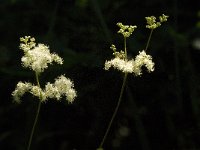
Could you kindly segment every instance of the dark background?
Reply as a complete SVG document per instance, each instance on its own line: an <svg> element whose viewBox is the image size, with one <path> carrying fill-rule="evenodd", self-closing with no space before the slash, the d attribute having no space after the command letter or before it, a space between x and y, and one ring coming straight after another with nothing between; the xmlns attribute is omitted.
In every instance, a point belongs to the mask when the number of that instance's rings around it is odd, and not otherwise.
<svg viewBox="0 0 200 150"><path fill-rule="evenodd" d="M144 68L144 74L140 77L129 75L122 102L110 132L104 144L105 150L200 150L200 47L194 46L194 41L200 38L200 31L199 24L200 14L199 2L194 0L101 0L0 0L0 7L0 121L0 150L25 150L27 145L37 106L38 99L29 94L23 95L21 104L12 103L12 93L18 81L24 81L35 82L34 72L21 66L21 58L23 54L19 47L19 38L28 35L35 37L37 42L46 44L50 46L51 52L55 52L64 59L64 65L51 65L40 77L43 86L47 82L53 82L56 77L63 74L73 80L78 94L73 104L68 104L64 99L60 102L51 99L42 105L39 119L33 141L32 150L95 150L100 143L117 102L122 82L122 74L116 70L104 71L104 61L112 58L112 52L109 48L112 43L119 48L123 48L123 39L121 35L117 34L118 28L115 23L119 22L139 26L127 42L129 56L133 57L144 48L150 31L145 28L146 21L143 17L153 15L158 16L163 13L170 16L168 21L154 31L148 52L152 56L155 63L155 71L149 75Z"/></svg>

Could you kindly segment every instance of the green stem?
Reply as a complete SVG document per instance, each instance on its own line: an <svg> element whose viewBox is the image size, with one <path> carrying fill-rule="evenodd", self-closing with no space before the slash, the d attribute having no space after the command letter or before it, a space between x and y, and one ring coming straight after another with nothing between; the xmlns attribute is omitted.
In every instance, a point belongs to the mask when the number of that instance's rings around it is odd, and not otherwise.
<svg viewBox="0 0 200 150"><path fill-rule="evenodd" d="M127 56L126 43L126 37L124 37L124 45L125 57L127 60Z"/></svg>
<svg viewBox="0 0 200 150"><path fill-rule="evenodd" d="M117 105L115 109L111 119L108 126L104 136L100 144L98 149L102 149L102 147L108 134L114 119L116 115L120 105L122 98L122 97L124 90L125 86L128 73L125 73L123 80L123 83L121 89L120 94Z"/></svg>
<svg viewBox="0 0 200 150"><path fill-rule="evenodd" d="M27 150L30 150L31 145L33 136L37 122L38 121L38 117L40 112L41 105L41 101L40 99L39 102L36 114L35 118L31 132L29 139ZM39 77L37 76L39 76L37 72L36 74L36 78L37 84L40 88ZM40 94L40 98L41 100L41 95Z"/></svg>
<svg viewBox="0 0 200 150"><path fill-rule="evenodd" d="M150 40L152 36L153 30L152 28L148 38L147 44L145 48L145 51L147 51L147 49L149 46Z"/></svg>

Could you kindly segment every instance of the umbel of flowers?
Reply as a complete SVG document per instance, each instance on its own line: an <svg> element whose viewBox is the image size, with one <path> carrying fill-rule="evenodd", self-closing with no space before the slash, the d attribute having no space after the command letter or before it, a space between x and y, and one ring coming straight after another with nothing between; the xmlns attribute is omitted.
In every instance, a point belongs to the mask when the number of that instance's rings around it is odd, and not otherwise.
<svg viewBox="0 0 200 150"><path fill-rule="evenodd" d="M37 79L37 85L28 82L24 82L20 81L17 85L15 91L13 91L12 96L14 97L14 101L18 103L22 102L21 101L20 98L27 92L28 92L39 98L42 102L46 101L49 98L55 98L56 100L60 100L62 96L66 96L66 100L71 103L72 102L73 102L77 94L76 93L73 82L69 79L67 78L63 75L60 76L56 78L54 83L51 83L47 82L44 89L41 88ZM49 47L45 45L40 43L36 45L35 40L35 38L31 38L30 36L25 36L24 38L20 38L21 43L20 45L20 49L24 51L24 55L21 59L22 63L22 66L26 68L30 68L31 70L35 71L36 75L36 79L40 73L44 72L44 70L48 68L48 64L52 64L54 62L61 65L63 64L63 59L56 54L54 53L50 53Z"/></svg>

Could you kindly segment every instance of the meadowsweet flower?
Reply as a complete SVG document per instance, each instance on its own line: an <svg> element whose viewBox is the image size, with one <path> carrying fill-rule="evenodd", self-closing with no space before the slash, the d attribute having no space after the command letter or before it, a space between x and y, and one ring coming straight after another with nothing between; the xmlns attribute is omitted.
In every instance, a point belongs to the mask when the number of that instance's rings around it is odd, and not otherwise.
<svg viewBox="0 0 200 150"><path fill-rule="evenodd" d="M75 91L73 82L69 79L67 78L63 75L61 75L61 76L56 79L55 78L55 83L53 84L47 83L46 87L45 85L45 91L47 99L48 97L51 98L57 98L55 99L60 100L61 96L64 95L66 96L66 100L71 103L72 102L73 102L76 96L77 96L76 91Z"/></svg>
<svg viewBox="0 0 200 150"><path fill-rule="evenodd" d="M38 86L34 85L34 87L33 85L30 91L30 93L39 98L42 102L46 100L47 97L45 92Z"/></svg>
<svg viewBox="0 0 200 150"><path fill-rule="evenodd" d="M26 52L32 48L35 47L36 43L35 42L35 38L31 38L30 36L26 36L23 38L24 37L19 38L21 39L19 40L24 43L20 43L20 47L19 45L20 49L21 49L25 52Z"/></svg>
<svg viewBox="0 0 200 150"><path fill-rule="evenodd" d="M166 22L169 16L167 16L163 14L161 15L163 16L159 16L159 19L161 23L164 22Z"/></svg>
<svg viewBox="0 0 200 150"><path fill-rule="evenodd" d="M41 102L45 101L49 98L54 98L58 100L60 100L63 95L66 96L67 101L71 103L72 103L77 95L74 86L73 82L69 79L62 75L56 79L54 84L47 82L44 89L40 88L39 81L38 77L39 73L43 72L48 66L49 63L50 65L53 61L59 64L63 64L63 59L56 54L55 53L51 54L49 49L47 45L41 44L36 45L35 42L35 38L31 38L30 36L26 36L19 39L21 40L19 41L24 42L20 44L20 49L24 50L24 55L21 60L24 67L27 67L31 69L36 72L36 78L38 82L38 85L34 85L26 82L24 83L20 81L17 85L15 91L13 91L12 96L14 97L14 101L18 102L19 103L21 102L20 99L26 92L28 92L35 96L39 98Z"/></svg>
<svg viewBox="0 0 200 150"><path fill-rule="evenodd" d="M29 68L38 73L40 73L44 71L44 69L48 68L48 64L52 64L52 62L56 62L58 64L63 64L63 59L56 54L51 54L48 46L39 43L36 47L35 40L36 39L29 37L31 36L27 36L24 38L20 38L21 42L25 42L20 44L20 50L21 48L24 52L24 55L21 60L24 67Z"/></svg>
<svg viewBox="0 0 200 150"><path fill-rule="evenodd" d="M114 44L112 44L110 48L111 49L113 50L113 55L116 57L123 59L125 59L126 55L125 57L125 52L121 50L120 52L116 51L116 48Z"/></svg>
<svg viewBox="0 0 200 150"><path fill-rule="evenodd" d="M130 25L131 26L127 25L123 25L120 21L118 24L117 22L117 26L121 27L119 28L121 29L117 32L120 33L126 38L130 36L137 27L138 26L134 26Z"/></svg>
<svg viewBox="0 0 200 150"><path fill-rule="evenodd" d="M132 73L137 76L142 74L142 69L141 71L142 66L145 66L147 68L148 72L150 72L154 71L154 63L151 56L146 54L145 51L139 52L139 55L136 56L135 60L133 59L131 60L121 59L117 57L109 61L107 61L106 60L104 69L107 70L108 70L112 67L121 71L125 73Z"/></svg>
<svg viewBox="0 0 200 150"><path fill-rule="evenodd" d="M14 98L14 102L15 101L18 103L22 102L20 100L20 98L27 92L28 92L39 98L42 102L47 101L48 98L55 98L58 100L60 100L64 94L65 97L66 95L66 100L71 103L72 103L77 95L75 90L73 82L69 79L62 75L61 76L56 79L55 78L55 83L52 84L48 82L45 86L45 89L43 90L38 86L30 84L32 83L27 83L19 82L15 90L12 94Z"/></svg>
<svg viewBox="0 0 200 150"><path fill-rule="evenodd" d="M112 51L113 49L113 54L115 58L112 59L108 61L106 60L104 68L105 70L109 70L112 67L121 71L124 73L132 73L137 76L142 74L142 66L144 66L147 68L148 72L150 72L154 71L154 64L150 55L147 55L145 51L144 50L137 55L135 59L128 60L125 52L126 51L126 47L125 47L125 51L120 50L121 51L117 51L117 49L115 45L113 43L110 48ZM121 27L119 28L121 29L117 32L123 34L125 39L126 38L129 37L137 26L125 25L124 25L121 23L117 23L117 26ZM155 19L157 18L153 17L150 17L150 19L147 19L149 24L152 24L156 22ZM163 19L167 17L163 16L162 16ZM126 42L126 41L127 40L123 41ZM124 45L126 46L126 44Z"/></svg>
<svg viewBox="0 0 200 150"><path fill-rule="evenodd" d="M69 103L71 103L75 100L74 99L77 95L75 90L71 88L71 90L70 88L67 92L66 90L65 96L66 94L66 98Z"/></svg>
<svg viewBox="0 0 200 150"><path fill-rule="evenodd" d="M153 29L157 28L157 27L161 26L161 23L166 22L168 17L170 17L163 14L160 16L159 17L160 22L158 21L156 21L156 17L155 16L145 17L145 18L147 22L146 28Z"/></svg>
<svg viewBox="0 0 200 150"><path fill-rule="evenodd" d="M138 53L140 54L136 56L135 60L134 71L135 69L134 73L137 75L141 75L142 73L141 69L143 65L144 66L147 68L148 72L153 72L154 70L154 61L153 63L152 58L149 54L148 56L144 50L143 51Z"/></svg>
<svg viewBox="0 0 200 150"><path fill-rule="evenodd" d="M105 68L103 69L108 70L112 67L121 71L125 73L133 73L134 61L132 60L128 61L124 59L121 59L117 57L109 61L106 61L105 64Z"/></svg>
<svg viewBox="0 0 200 150"><path fill-rule="evenodd" d="M28 91L32 88L32 84L27 82L24 83L20 81L19 83L18 81L18 83L15 90L12 92L12 96L13 96L15 102L20 103L21 103L21 102L20 98Z"/></svg>
<svg viewBox="0 0 200 150"><path fill-rule="evenodd" d="M153 29L154 29L160 26L161 24L161 23L156 21L156 17L155 16L151 16L149 17L145 17L145 18L147 22L146 28Z"/></svg>
<svg viewBox="0 0 200 150"><path fill-rule="evenodd" d="M48 81L43 90L40 86L39 77L40 73L44 71L47 67L48 69L48 64L52 64L52 62L56 62L58 64L63 64L63 59L56 54L54 53L50 53L49 47L45 45L40 43L36 45L35 40L35 38L31 38L30 36L26 36L23 38L22 36L20 39L21 42L19 48L24 51L24 55L21 59L23 67L25 67L29 68L35 72L36 82L37 80L37 85L34 85L26 82L24 83L20 81L17 85L15 90L12 93L15 102L19 103L21 102L20 98L27 92L28 92L35 96L39 98L39 101L37 110L35 118L31 132L29 139L28 145L27 149L31 149L30 148L32 141L34 131L37 123L40 110L42 102L46 102L48 98L54 98L58 100L60 100L63 95L66 96L66 100L70 103L72 103L77 95L74 86L73 82L69 79L62 75L56 79L55 78L55 83L53 83L53 84L49 82Z"/></svg>
<svg viewBox="0 0 200 150"><path fill-rule="evenodd" d="M126 38L130 36L136 27L137 26L132 26L124 25L121 23L117 23L117 24L120 28L121 29L117 32L120 33L124 36L124 51L117 51L115 45L111 45L110 49L114 51L113 52L114 58L108 61L106 59L104 69L108 70L112 67L121 71L124 73L123 83L122 84L120 93L117 105L112 116L108 126L101 142L97 150L103 150L103 145L108 134L111 126L118 110L122 99L122 97L125 87L128 73L132 73L136 76L140 76L142 73L142 66L146 67L148 72L150 72L154 71L154 63L152 60L152 56L146 54L146 50L148 49L149 43L152 35L153 29L154 29L161 25L161 23L167 21L168 16L165 16L164 14L158 18L160 19L160 23L156 21L156 17L152 16L150 17L146 17L147 23L147 28L151 29L151 31L146 45L145 50L139 51L139 54L133 59L128 60L127 55Z"/></svg>
<svg viewBox="0 0 200 150"><path fill-rule="evenodd" d="M47 96L47 98L57 98L55 99L60 100L61 96L61 95L57 87L53 86L55 85L48 82L45 86L45 92Z"/></svg>

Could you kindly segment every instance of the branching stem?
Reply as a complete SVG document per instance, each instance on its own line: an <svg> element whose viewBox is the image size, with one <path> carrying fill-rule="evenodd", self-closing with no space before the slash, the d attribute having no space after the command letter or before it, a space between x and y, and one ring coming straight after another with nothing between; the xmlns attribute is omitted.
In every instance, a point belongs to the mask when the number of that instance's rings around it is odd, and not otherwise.
<svg viewBox="0 0 200 150"><path fill-rule="evenodd" d="M27 150L30 150L31 145L33 137L33 136L35 129L38 119L39 113L40 113L41 103L42 96L40 93L40 98L37 109L35 118L31 132L29 139L28 144ZM38 87L40 87L39 78L39 76L37 72L36 75L36 80Z"/></svg>

